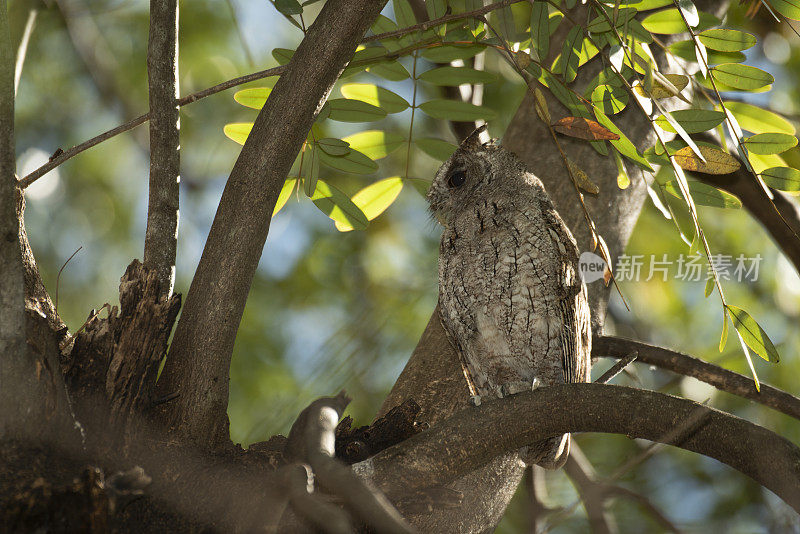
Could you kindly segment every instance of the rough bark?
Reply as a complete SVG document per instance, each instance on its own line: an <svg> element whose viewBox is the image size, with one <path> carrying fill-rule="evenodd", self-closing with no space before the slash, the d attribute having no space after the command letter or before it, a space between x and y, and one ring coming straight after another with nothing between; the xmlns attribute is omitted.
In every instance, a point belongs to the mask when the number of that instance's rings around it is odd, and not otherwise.
<svg viewBox="0 0 800 534"><path fill-rule="evenodd" d="M144 251L144 264L158 270L163 296L171 296L174 284L178 226L180 157L179 144L180 117L177 99L179 94L178 79L178 0L151 0L150 5L150 19L147 64L149 84L150 122L150 167L148 212Z"/></svg>
<svg viewBox="0 0 800 534"><path fill-rule="evenodd" d="M317 114L360 40L385 4L384 0L355 1L349 0L333 0L326 3L295 53L285 73L280 77L258 117L227 182L199 264L194 276L159 385L162 394L179 393L179 397L163 411L164 424L202 446L214 447L229 441L227 412L229 369L235 338L251 283L268 233L271 214L281 187Z"/></svg>

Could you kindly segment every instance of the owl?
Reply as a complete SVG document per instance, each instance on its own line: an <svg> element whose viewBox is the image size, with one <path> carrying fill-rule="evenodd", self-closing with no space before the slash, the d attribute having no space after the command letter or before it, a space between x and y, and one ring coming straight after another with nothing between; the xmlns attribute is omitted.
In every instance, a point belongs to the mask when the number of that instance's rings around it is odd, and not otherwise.
<svg viewBox="0 0 800 534"><path fill-rule="evenodd" d="M579 275L579 253L574 238L556 211L542 184L514 154L493 142L480 143L481 128L471 134L437 172L427 195L431 212L444 225L439 254L439 289L440 319L450 341L459 354L464 372L474 399L503 396L542 386L589 381L591 333L586 287ZM525 462L552 469L560 468L568 457L570 437L566 434L536 443L522 451Z"/></svg>

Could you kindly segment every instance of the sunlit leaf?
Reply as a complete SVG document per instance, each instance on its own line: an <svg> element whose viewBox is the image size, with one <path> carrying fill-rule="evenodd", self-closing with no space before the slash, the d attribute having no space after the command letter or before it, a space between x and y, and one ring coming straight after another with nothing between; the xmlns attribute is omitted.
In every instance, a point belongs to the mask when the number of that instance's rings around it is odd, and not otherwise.
<svg viewBox="0 0 800 534"><path fill-rule="evenodd" d="M795 128L790 122L773 112L758 107L753 105L740 102L724 102L725 107L734 115L742 129L747 130L755 134L777 132L791 135L795 135Z"/></svg>
<svg viewBox="0 0 800 534"><path fill-rule="evenodd" d="M800 2L797 0L769 0L769 5L785 17L792 20L800 21Z"/></svg>
<svg viewBox="0 0 800 534"><path fill-rule="evenodd" d="M690 27L694 27L698 25L700 21L699 15L697 9L691 0L678 0L678 6L684 17L686 21Z"/></svg>
<svg viewBox="0 0 800 534"><path fill-rule="evenodd" d="M687 133L698 133L710 130L722 123L725 118L725 114L718 111L702 109L685 109L683 110L676 110L671 112L672 117L682 126ZM670 132L676 132L672 125L667 119L664 114L655 119L656 124L663 129Z"/></svg>
<svg viewBox="0 0 800 534"><path fill-rule="evenodd" d="M704 31L698 35L698 39L708 48L724 52L735 52L748 49L755 45L757 41L755 36L745 32L729 29L710 29Z"/></svg>
<svg viewBox="0 0 800 534"><path fill-rule="evenodd" d="M297 182L297 178L291 178L286 180L279 194L272 216L274 217L284 206L287 202L291 195Z"/></svg>
<svg viewBox="0 0 800 534"><path fill-rule="evenodd" d="M642 86L638 85L634 87L634 91L643 96L655 99L662 99L677 96L675 92L662 83L657 80L653 80L653 85L649 95L646 94ZM673 86L679 92L683 90L688 84L689 80L687 76L676 74L665 74L664 76Z"/></svg>
<svg viewBox="0 0 800 534"><path fill-rule="evenodd" d="M641 21L645 29L653 33L662 34L677 34L687 32L688 30L677 8L670 8L650 14Z"/></svg>
<svg viewBox="0 0 800 534"><path fill-rule="evenodd" d="M725 63L713 67L710 72L714 80L732 88L744 91L752 91L769 85L774 82L774 78L771 74L756 67L735 63Z"/></svg>
<svg viewBox="0 0 800 534"><path fill-rule="evenodd" d="M687 181L690 193L696 205L702 205L720 208L732 208L737 209L742 207L741 201L735 196L701 182L695 181ZM664 184L664 189L669 193L678 198L682 198L678 185L673 179Z"/></svg>
<svg viewBox="0 0 800 534"><path fill-rule="evenodd" d="M603 84L596 87L592 92L591 99L594 106L599 107L602 112L608 115L617 113L623 110L628 103L629 96L626 90L620 87L607 84Z"/></svg>
<svg viewBox="0 0 800 534"><path fill-rule="evenodd" d="M438 119L445 119L455 121L471 121L480 119L491 120L495 117L495 113L492 109L457 100L434 99L423 103L418 108L431 117Z"/></svg>
<svg viewBox="0 0 800 534"><path fill-rule="evenodd" d="M400 135L385 132L381 130L368 130L345 137L343 140L349 144L351 148L360 152L373 160L381 159L401 146L406 140Z"/></svg>
<svg viewBox="0 0 800 534"><path fill-rule="evenodd" d="M698 61L696 55L696 50L694 42L690 39L676 42L669 45L668 48L674 55L688 61ZM742 52L723 52L712 50L707 50L707 54L706 61L711 65L722 63L733 63L742 62L747 58Z"/></svg>
<svg viewBox="0 0 800 534"><path fill-rule="evenodd" d="M734 172L740 168L740 164L738 160L729 154L716 148L705 146L699 146L699 149L707 162L703 162L691 148L687 146L678 150L674 155L674 159L679 166L686 170L708 174L714 174L718 175L727 174Z"/></svg>
<svg viewBox="0 0 800 534"><path fill-rule="evenodd" d="M351 148L350 152L341 156L332 156L323 151L318 151L318 155L320 163L332 168L348 173L359 174L369 174L378 170L378 165L368 157L362 153Z"/></svg>
<svg viewBox="0 0 800 534"><path fill-rule="evenodd" d="M351 199L353 203L359 208L369 221L373 220L382 213L393 203L400 193L404 184L400 177L391 177L379 181L369 185L358 192ZM354 229L353 225L348 222L337 220L335 225L338 230L342 232L350 231Z"/></svg>
<svg viewBox="0 0 800 534"><path fill-rule="evenodd" d="M790 149L797 145L798 141L796 137L792 135L780 133L762 133L743 139L746 147L750 152L761 155L778 154Z"/></svg>
<svg viewBox="0 0 800 534"><path fill-rule="evenodd" d="M371 84L361 83L353 83L343 85L340 90L343 96L349 99L357 100L368 103L381 109L390 114L400 112L408 108L409 104L405 99L393 92L382 87Z"/></svg>
<svg viewBox="0 0 800 534"><path fill-rule="evenodd" d="M727 305L727 308L731 315L734 327L748 346L761 357L766 360L773 363L778 363L780 360L777 350L765 331L758 324L745 310L732 305Z"/></svg>
<svg viewBox="0 0 800 534"><path fill-rule="evenodd" d="M260 87L256 88L250 88L238 91L234 95L234 100L243 105L255 109L261 109L265 103L271 91L271 88L265 87Z"/></svg>
<svg viewBox="0 0 800 534"><path fill-rule="evenodd" d="M619 188L623 190L628 188L630 184L630 179L626 170L624 164L620 155L617 151L612 151L618 173L617 178L617 184Z"/></svg>
<svg viewBox="0 0 800 534"><path fill-rule="evenodd" d="M583 29L579 26L573 26L568 33L563 43L559 64L561 65L561 72L564 78L567 83L574 81L577 74L580 58L581 45L583 38Z"/></svg>
<svg viewBox="0 0 800 534"><path fill-rule="evenodd" d="M340 156L348 154L350 151L350 147L347 142L337 138L322 138L317 141L317 144L323 151L332 156Z"/></svg>
<svg viewBox="0 0 800 534"><path fill-rule="evenodd" d="M463 67L446 66L426 71L419 75L417 79L439 86L455 86L463 84L491 83L497 79L495 75L489 72Z"/></svg>
<svg viewBox="0 0 800 534"><path fill-rule="evenodd" d="M383 109L359 100L351 99L331 99L325 104L330 119L342 122L369 122L379 120L385 117L387 112Z"/></svg>
<svg viewBox="0 0 800 534"><path fill-rule="evenodd" d="M723 308L723 323L721 336L719 346L719 352L723 351L727 343L728 333L728 313L727 308Z"/></svg>
<svg viewBox="0 0 800 534"><path fill-rule="evenodd" d="M429 156L440 161L445 161L457 150L457 146L448 142L434 138L414 138L414 144Z"/></svg>
<svg viewBox="0 0 800 534"><path fill-rule="evenodd" d="M761 178L769 187L795 194L800 193L800 170L788 167L774 167L763 170L760 174Z"/></svg>
<svg viewBox="0 0 800 534"><path fill-rule="evenodd" d="M314 193L310 198L317 207L330 218L335 221L343 224L348 225L352 228L361 230L366 228L368 224L368 220L364 214L351 200L348 196L333 186L322 180L318 180Z"/></svg>
<svg viewBox="0 0 800 534"><path fill-rule="evenodd" d="M243 146L252 129L254 123L229 123L224 126L224 133L228 138Z"/></svg>
<svg viewBox="0 0 800 534"><path fill-rule="evenodd" d="M580 117L564 117L552 125L554 130L565 135L581 139L594 141L603 140L618 140L620 136L594 121Z"/></svg>
<svg viewBox="0 0 800 534"><path fill-rule="evenodd" d="M646 170L653 172L653 169L644 157L638 151L635 146L607 116L598 110L594 111L599 123L613 132L620 136L620 139L610 141L613 146L624 156Z"/></svg>

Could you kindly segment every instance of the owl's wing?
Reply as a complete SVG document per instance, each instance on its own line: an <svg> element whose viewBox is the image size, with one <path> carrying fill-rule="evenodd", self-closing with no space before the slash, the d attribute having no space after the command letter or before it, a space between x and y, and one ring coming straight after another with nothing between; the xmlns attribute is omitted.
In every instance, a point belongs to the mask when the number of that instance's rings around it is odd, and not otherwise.
<svg viewBox="0 0 800 534"><path fill-rule="evenodd" d="M559 289L560 293L559 304L562 320L560 338L564 378L566 383L585 382L589 380L590 353L591 349L590 314L588 304L586 287L579 275L578 250L574 239L548 198L542 204L542 211L548 224L549 233L554 242L554 249L559 252Z"/></svg>

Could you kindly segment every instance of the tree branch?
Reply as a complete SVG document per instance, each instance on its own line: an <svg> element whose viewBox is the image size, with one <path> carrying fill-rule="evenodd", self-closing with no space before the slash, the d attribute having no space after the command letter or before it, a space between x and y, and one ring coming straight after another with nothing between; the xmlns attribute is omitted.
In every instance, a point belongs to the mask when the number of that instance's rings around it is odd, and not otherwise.
<svg viewBox="0 0 800 534"><path fill-rule="evenodd" d="M180 125L179 109L176 100L178 96L178 0L151 0L150 5L150 21L147 60L150 112L150 169L147 225L144 248L144 264L157 270L161 286L161 295L167 298L171 296L174 284L178 225L180 165L179 135Z"/></svg>
<svg viewBox="0 0 800 534"><path fill-rule="evenodd" d="M697 379L713 386L717 389L760 403L800 420L800 399L790 394L766 384L762 384L760 393L755 388L752 378L730 371L691 356L665 348L614 336L603 336L593 339L592 357L602 356L617 358L624 358L633 352L638 353L637 361Z"/></svg>
<svg viewBox="0 0 800 534"><path fill-rule="evenodd" d="M182 433L201 447L216 447L229 441L227 413L229 366L236 334L253 277L268 233L271 215L282 185L315 117L364 34L385 4L385 0L333 0L326 3L262 108L227 182L199 264L191 285L159 384L162 394L180 391L182 395L162 409L163 419L167 426Z"/></svg>
<svg viewBox="0 0 800 534"><path fill-rule="evenodd" d="M606 498L604 485L596 481L596 474L593 467L580 449L573 444L570 454L564 467L565 472L575 487L579 494L588 518L592 533L610 533L618 531L613 517L606 509Z"/></svg>
<svg viewBox="0 0 800 534"><path fill-rule="evenodd" d="M412 438L354 466L356 472L372 480L391 500L416 487L451 481L484 465L496 457L547 437L570 432L594 432L615 433L672 445L716 459L740 471L777 495L796 510L800 511L800 448L784 438L764 428L734 416L685 399L654 392L618 386L591 384L568 384L541 388L463 410L451 418ZM698 423L676 435L671 431L694 419ZM531 414L537 414L535 425L531 425Z"/></svg>

